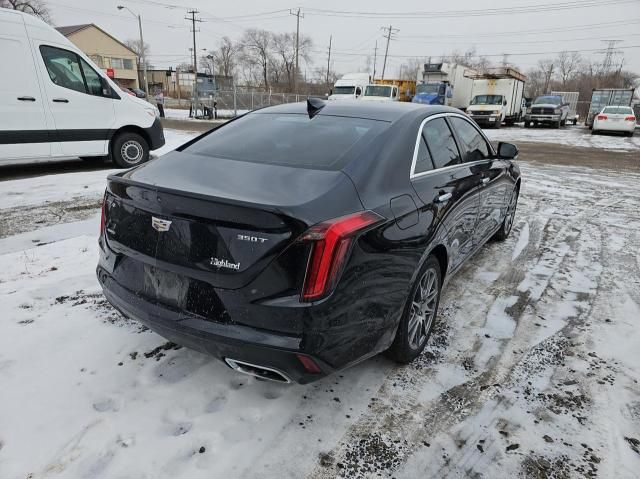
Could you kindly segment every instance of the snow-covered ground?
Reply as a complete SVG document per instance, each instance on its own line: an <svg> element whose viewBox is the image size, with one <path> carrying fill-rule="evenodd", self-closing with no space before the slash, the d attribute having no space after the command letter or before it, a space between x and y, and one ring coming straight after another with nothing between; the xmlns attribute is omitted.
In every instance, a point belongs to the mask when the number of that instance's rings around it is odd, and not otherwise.
<svg viewBox="0 0 640 479"><path fill-rule="evenodd" d="M538 127L534 128L524 128L521 124L510 127L504 127L500 129L484 129L485 134L493 141L530 142L539 142L560 144L570 146L588 147L609 150L630 151L640 149L640 130L637 129L634 137L626 137L619 134L602 134L592 135L589 129L581 125L573 126L569 125L560 129Z"/></svg>
<svg viewBox="0 0 640 479"><path fill-rule="evenodd" d="M84 220L56 224L0 238L0 479L62 477L69 478L354 477L446 477L574 477L635 478L640 467L640 367L637 353L640 342L640 192L640 174L522 163L524 181L515 230L505 243L489 243L452 279L443 295L438 327L427 349L415 363L401 368L380 356L309 386L282 386L242 376L207 356L174 345L117 314L102 297L95 275L99 218L95 205ZM0 182L0 215L8 215L24 204L38 208L46 202L100 198L108 170ZM170 134L175 146L192 134Z"/></svg>

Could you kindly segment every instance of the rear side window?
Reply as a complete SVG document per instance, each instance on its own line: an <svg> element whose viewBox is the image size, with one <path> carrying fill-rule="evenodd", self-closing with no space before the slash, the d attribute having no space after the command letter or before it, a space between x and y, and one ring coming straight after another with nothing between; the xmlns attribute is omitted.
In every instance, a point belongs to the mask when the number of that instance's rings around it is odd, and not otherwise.
<svg viewBox="0 0 640 479"><path fill-rule="evenodd" d="M266 164L274 164L312 169L334 170L341 169L347 161L347 153L360 144L367 143L388 126L388 122L364 119L318 115L311 119L305 114L252 113L222 127L182 150L189 153L212 157Z"/></svg>
<svg viewBox="0 0 640 479"><path fill-rule="evenodd" d="M423 133L425 139L435 168L441 168L456 165L461 163L460 153L459 152L451 132L447 124L443 118L437 118L426 123Z"/></svg>
<svg viewBox="0 0 640 479"><path fill-rule="evenodd" d="M42 45L40 49L47 71L52 82L61 87L88 94L98 96L103 96L100 76L90 67L88 63L81 58L75 53L64 49Z"/></svg>
<svg viewBox="0 0 640 479"><path fill-rule="evenodd" d="M419 174L433 169L433 165L431 157L427 147L426 142L423 135L421 135L417 153L416 162L414 168L414 174Z"/></svg>
<svg viewBox="0 0 640 479"><path fill-rule="evenodd" d="M489 158L491 154L491 151L486 141L476 128L471 125L468 121L458 117L450 117L453 126L458 135L458 137L463 145L465 150L464 162L470 162L482 160Z"/></svg>

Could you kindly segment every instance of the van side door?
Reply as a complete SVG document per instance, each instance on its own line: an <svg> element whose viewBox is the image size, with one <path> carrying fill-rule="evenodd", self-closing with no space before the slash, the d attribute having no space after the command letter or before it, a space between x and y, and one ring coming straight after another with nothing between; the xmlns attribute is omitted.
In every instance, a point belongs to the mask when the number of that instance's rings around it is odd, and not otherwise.
<svg viewBox="0 0 640 479"><path fill-rule="evenodd" d="M46 99L42 93L31 47L22 17L9 11L0 9L0 58L5 68L0 75L0 163L29 158L48 158L51 153L50 133L53 128L48 117L45 103Z"/></svg>
<svg viewBox="0 0 640 479"><path fill-rule="evenodd" d="M101 76L80 54L61 46L39 43L35 49L38 54L37 62L41 70L47 98L55 124L57 137L60 142L63 156L87 156L108 154L109 141L115 121L114 101L119 101L119 97L103 96Z"/></svg>

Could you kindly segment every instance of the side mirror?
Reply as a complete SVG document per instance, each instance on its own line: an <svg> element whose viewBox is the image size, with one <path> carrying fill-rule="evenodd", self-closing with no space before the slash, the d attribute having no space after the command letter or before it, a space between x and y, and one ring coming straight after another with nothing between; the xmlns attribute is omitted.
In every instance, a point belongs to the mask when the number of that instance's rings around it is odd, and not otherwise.
<svg viewBox="0 0 640 479"><path fill-rule="evenodd" d="M498 145L498 159L514 159L518 156L518 151L517 147L513 144L504 142L500 142Z"/></svg>
<svg viewBox="0 0 640 479"><path fill-rule="evenodd" d="M505 100L503 100L503 106L506 106L507 105L507 101Z"/></svg>

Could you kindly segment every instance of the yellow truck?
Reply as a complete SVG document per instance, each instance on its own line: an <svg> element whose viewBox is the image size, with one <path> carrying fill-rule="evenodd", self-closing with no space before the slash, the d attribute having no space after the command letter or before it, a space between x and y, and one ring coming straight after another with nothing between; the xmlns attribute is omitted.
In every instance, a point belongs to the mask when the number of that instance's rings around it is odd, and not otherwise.
<svg viewBox="0 0 640 479"><path fill-rule="evenodd" d="M416 90L416 80L383 79L378 79L374 81L374 84L379 85L390 85L398 87L399 92L398 101L411 102Z"/></svg>

